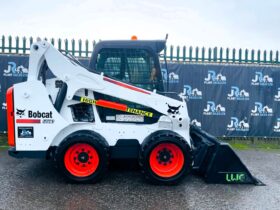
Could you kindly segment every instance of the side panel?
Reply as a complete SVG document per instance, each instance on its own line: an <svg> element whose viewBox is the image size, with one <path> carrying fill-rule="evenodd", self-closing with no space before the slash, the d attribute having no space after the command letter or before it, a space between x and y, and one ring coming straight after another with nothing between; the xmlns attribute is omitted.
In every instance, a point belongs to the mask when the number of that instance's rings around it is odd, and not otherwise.
<svg viewBox="0 0 280 210"><path fill-rule="evenodd" d="M163 128L157 123L149 125L134 124L120 123L73 123L75 124L70 124L59 132L55 137L52 142L51 146L58 146L61 142L66 137L72 133L81 130L92 130L97 133L98 133L105 138L110 146L115 146L116 142L120 139L129 141L132 139L137 139L140 145L147 136L156 131L161 130L168 130L170 129ZM185 138L186 141L190 144L189 134L188 136L189 129L184 131L178 130L180 131L173 131Z"/></svg>
<svg viewBox="0 0 280 210"><path fill-rule="evenodd" d="M55 109L51 101L44 85L39 81L31 81L14 85L14 99L15 121L15 128L16 150L19 151L26 150L30 151L37 150L47 150L51 144L54 138L62 129L68 125L68 124L60 115Z"/></svg>

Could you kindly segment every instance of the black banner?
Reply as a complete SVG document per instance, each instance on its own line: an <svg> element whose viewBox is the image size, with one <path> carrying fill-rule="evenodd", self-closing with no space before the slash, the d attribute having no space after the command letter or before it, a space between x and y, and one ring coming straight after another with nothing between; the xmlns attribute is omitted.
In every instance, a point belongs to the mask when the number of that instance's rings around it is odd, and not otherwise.
<svg viewBox="0 0 280 210"><path fill-rule="evenodd" d="M193 124L195 124L210 133L216 136L262 136L273 137L280 136L280 110L276 109L280 101L280 88L278 85L280 81L280 67L272 66L242 65L228 64L168 64L168 71L162 68L162 74L165 80L169 77L169 91L183 93L187 99L189 115ZM0 94L1 109L0 128L0 132L6 131L6 107L5 94L8 87L15 83L25 81L27 77L28 67L28 56L18 56L0 55ZM82 63L86 64L88 60L82 60Z"/></svg>
<svg viewBox="0 0 280 210"><path fill-rule="evenodd" d="M16 56L4 55L0 55L0 95L1 110L0 115L0 132L6 132L7 128L6 115L6 93L7 89L13 85L13 84L21 82L26 81L27 77L28 69L28 57L26 56Z"/></svg>
<svg viewBox="0 0 280 210"><path fill-rule="evenodd" d="M280 81L280 67L270 66L243 65L225 64L216 65L210 64L168 64L169 71L170 91L182 92L186 95L190 118L192 123L197 125L208 132L216 136L280 136L280 110L276 109L280 101L280 90L278 85Z"/></svg>

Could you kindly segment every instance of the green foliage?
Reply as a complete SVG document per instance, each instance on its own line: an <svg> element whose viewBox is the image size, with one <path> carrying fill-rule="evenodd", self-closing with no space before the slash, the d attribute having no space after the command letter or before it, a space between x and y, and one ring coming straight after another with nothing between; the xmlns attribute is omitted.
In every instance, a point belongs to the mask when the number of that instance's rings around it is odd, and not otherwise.
<svg viewBox="0 0 280 210"><path fill-rule="evenodd" d="M277 140L269 141L259 140L252 142L248 140L232 140L226 141L234 148L240 150L250 150L254 149L261 150L280 150L280 141L279 139Z"/></svg>
<svg viewBox="0 0 280 210"><path fill-rule="evenodd" d="M7 136L5 135L1 135L0 133L0 150L4 150L8 148L7 141Z"/></svg>

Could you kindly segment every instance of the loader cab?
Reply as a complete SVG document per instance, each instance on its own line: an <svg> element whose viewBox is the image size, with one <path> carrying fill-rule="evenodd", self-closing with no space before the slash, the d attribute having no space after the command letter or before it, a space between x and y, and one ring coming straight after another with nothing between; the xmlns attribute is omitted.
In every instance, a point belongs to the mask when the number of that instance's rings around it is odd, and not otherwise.
<svg viewBox="0 0 280 210"><path fill-rule="evenodd" d="M164 91L161 71L159 59L159 54L165 47L165 40L153 41L127 40L125 41L100 41L95 47L91 57L89 68L91 70L99 73L103 72L105 76L151 91L156 89L159 93ZM160 116L160 115L157 111L145 106L110 96L95 92L94 95L95 99L99 100L100 99L125 104L129 107L155 113L157 117L151 118L146 117L134 123L142 123L149 124L157 122ZM110 119L117 119L117 116L125 114L122 112L102 107L97 107L100 118L102 122L119 122L115 120Z"/></svg>
<svg viewBox="0 0 280 210"><path fill-rule="evenodd" d="M155 89L162 92L164 91L162 77L159 60L159 54L165 47L165 40L146 41L134 40L128 40L124 41L101 41L95 46L90 62L90 69L99 72L103 72L105 76L108 76L117 80L119 80L151 91Z"/></svg>

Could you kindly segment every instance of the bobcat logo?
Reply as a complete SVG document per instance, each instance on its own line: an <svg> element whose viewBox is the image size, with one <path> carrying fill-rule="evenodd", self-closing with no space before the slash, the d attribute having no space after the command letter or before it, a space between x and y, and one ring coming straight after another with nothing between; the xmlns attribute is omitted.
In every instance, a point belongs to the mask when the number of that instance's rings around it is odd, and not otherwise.
<svg viewBox="0 0 280 210"><path fill-rule="evenodd" d="M179 114L179 110L180 106L177 107L171 106L168 104L168 111L166 112L173 114Z"/></svg>
<svg viewBox="0 0 280 210"><path fill-rule="evenodd" d="M25 115L25 108L24 110L16 109L17 111L16 110L16 115L20 117L20 118Z"/></svg>

